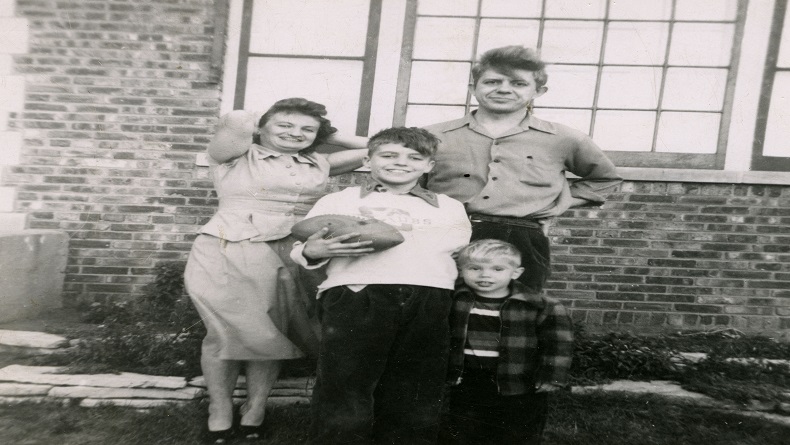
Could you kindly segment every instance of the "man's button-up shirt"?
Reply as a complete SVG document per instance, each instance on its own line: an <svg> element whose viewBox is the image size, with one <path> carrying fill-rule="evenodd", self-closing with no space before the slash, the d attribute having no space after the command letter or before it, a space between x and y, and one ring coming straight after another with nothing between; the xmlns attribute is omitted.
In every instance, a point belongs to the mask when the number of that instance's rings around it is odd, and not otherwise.
<svg viewBox="0 0 790 445"><path fill-rule="evenodd" d="M525 217L538 219L557 216L569 208L572 197L582 198L597 204L603 203L608 192L621 182L613 164L587 135L560 124L544 121L529 115L516 127L497 137L491 135L470 114L461 119L425 127L441 140L434 169L427 177L426 187L434 192L446 194L464 203L469 213L479 213L498 216ZM566 171L578 176L578 180L570 182L566 179Z"/></svg>

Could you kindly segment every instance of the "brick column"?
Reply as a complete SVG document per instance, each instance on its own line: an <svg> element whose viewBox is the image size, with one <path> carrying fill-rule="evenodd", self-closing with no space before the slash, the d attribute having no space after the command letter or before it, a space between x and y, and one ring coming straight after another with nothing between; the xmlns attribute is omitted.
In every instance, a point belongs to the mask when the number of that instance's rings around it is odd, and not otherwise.
<svg viewBox="0 0 790 445"><path fill-rule="evenodd" d="M0 0L0 231L13 231L25 229L26 213L15 212L15 205L16 187L3 186L5 182L3 177L8 167L19 164L22 144L22 134L8 127L9 115L21 112L24 107L25 81L23 75L15 74L13 59L13 55L28 53L28 43L29 27L27 19L15 17L14 12L15 0Z"/></svg>

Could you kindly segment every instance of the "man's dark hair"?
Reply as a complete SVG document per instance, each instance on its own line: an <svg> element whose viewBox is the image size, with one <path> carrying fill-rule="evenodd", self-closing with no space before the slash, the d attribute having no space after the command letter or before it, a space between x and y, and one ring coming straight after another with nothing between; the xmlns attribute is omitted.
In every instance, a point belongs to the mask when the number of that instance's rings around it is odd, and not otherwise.
<svg viewBox="0 0 790 445"><path fill-rule="evenodd" d="M512 76L514 70L523 70L533 72L537 89L543 86L547 83L548 77L545 68L545 64L534 49L527 48L520 46L504 46L506 47L495 48L485 52L481 56L478 63L473 66L472 71L473 85L477 85L478 81L484 72L492 70L508 76Z"/></svg>

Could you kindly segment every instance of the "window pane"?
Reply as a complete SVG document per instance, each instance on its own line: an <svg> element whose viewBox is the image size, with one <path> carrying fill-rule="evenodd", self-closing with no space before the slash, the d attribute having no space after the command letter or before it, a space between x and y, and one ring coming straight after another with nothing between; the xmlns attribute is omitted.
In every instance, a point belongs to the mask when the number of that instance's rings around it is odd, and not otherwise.
<svg viewBox="0 0 790 445"><path fill-rule="evenodd" d="M475 16L477 12L477 8L478 0L418 0L418 15L439 15L462 16Z"/></svg>
<svg viewBox="0 0 790 445"><path fill-rule="evenodd" d="M715 113L697 113L663 112L659 120L659 127L656 146L656 151L661 152L712 154L716 152L720 119L720 115Z"/></svg>
<svg viewBox="0 0 790 445"><path fill-rule="evenodd" d="M647 65L662 65L665 57L669 25L665 23L635 22L609 22L604 59L604 64Z"/></svg>
<svg viewBox="0 0 790 445"><path fill-rule="evenodd" d="M679 20L721 21L735 20L737 13L737 0L678 0L675 12L675 18Z"/></svg>
<svg viewBox="0 0 790 445"><path fill-rule="evenodd" d="M662 68L634 67L603 67L598 103L598 106L603 108L652 109L657 107L661 82Z"/></svg>
<svg viewBox="0 0 790 445"><path fill-rule="evenodd" d="M479 55L489 49L515 44L533 48L537 47L539 31L539 21L535 20L516 20L494 19L483 19L481 21L477 51Z"/></svg>
<svg viewBox="0 0 790 445"><path fill-rule="evenodd" d="M465 107L461 106L435 106L413 105L408 105L405 123L405 126L410 127L415 126L419 127L460 118L465 115Z"/></svg>
<svg viewBox="0 0 790 445"><path fill-rule="evenodd" d="M437 62L413 62L411 76L409 94L409 103L465 104L467 91L469 83L470 63Z"/></svg>
<svg viewBox="0 0 790 445"><path fill-rule="evenodd" d="M369 0L335 0L329 9L323 0L291 0L286 2L278 0L263 0L255 2L251 26L250 51L254 53L300 55L316 55L362 57L365 50L369 4Z"/></svg>
<svg viewBox="0 0 790 445"><path fill-rule="evenodd" d="M282 58L267 58L253 57L248 60L247 85L244 108L251 110L265 110L277 100L290 97L303 97L326 105L329 117L335 127L349 134L355 134L363 62L359 61Z"/></svg>
<svg viewBox="0 0 790 445"><path fill-rule="evenodd" d="M599 19L605 16L606 0L587 0L583 1L577 0L552 0L546 2L546 6L545 17L564 18L578 18Z"/></svg>
<svg viewBox="0 0 790 445"><path fill-rule="evenodd" d="M600 56L603 22L562 21L551 20L545 22L541 53L545 61L552 63L598 63Z"/></svg>
<svg viewBox="0 0 790 445"><path fill-rule="evenodd" d="M597 76L597 67L588 66L556 65L548 68L548 91L535 101L540 106L563 107L591 107L593 103Z"/></svg>
<svg viewBox="0 0 790 445"><path fill-rule="evenodd" d="M790 68L790 8L787 8L784 19L784 26L781 35L780 45L777 63L777 67L782 68Z"/></svg>
<svg viewBox="0 0 790 445"><path fill-rule="evenodd" d="M594 132L594 140L603 150L616 151L631 151L650 152L652 147L656 113L640 111L611 111L601 110L596 113Z"/></svg>
<svg viewBox="0 0 790 445"><path fill-rule="evenodd" d="M417 59L470 60L472 56L475 23L474 19L444 18L420 17L417 22L415 33L415 42L413 58Z"/></svg>
<svg viewBox="0 0 790 445"><path fill-rule="evenodd" d="M549 121L563 124L589 135L592 111L588 110L566 109L535 109L535 116L541 119Z"/></svg>
<svg viewBox="0 0 790 445"><path fill-rule="evenodd" d="M483 0L481 11L483 17L502 17L525 18L540 17L542 8L541 4L543 0Z"/></svg>
<svg viewBox="0 0 790 445"><path fill-rule="evenodd" d="M718 111L722 109L728 71L724 69L703 69L681 68L669 68L667 72L662 108L680 110Z"/></svg>
<svg viewBox="0 0 790 445"><path fill-rule="evenodd" d="M774 81L766 129L765 140L763 147L763 156L773 156L790 157L790 72L777 72L775 76Z"/></svg>
<svg viewBox="0 0 790 445"><path fill-rule="evenodd" d="M730 65L730 59L733 42L734 25L722 24L677 23L673 31L669 59L669 64L673 65L712 66L726 66Z"/></svg>
<svg viewBox="0 0 790 445"><path fill-rule="evenodd" d="M671 0L652 0L648 1L642 0L619 0L610 2L609 18L614 19L637 20L668 20L671 15Z"/></svg>

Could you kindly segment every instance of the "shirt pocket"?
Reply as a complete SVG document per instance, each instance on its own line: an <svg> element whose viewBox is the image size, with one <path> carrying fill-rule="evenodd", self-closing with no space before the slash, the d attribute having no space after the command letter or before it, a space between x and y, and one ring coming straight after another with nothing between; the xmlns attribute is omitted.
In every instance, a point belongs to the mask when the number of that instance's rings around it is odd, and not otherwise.
<svg viewBox="0 0 790 445"><path fill-rule="evenodd" d="M523 160L520 167L518 175L520 182L535 187L550 187L556 184L563 173L560 169L544 164L530 156L526 156Z"/></svg>

